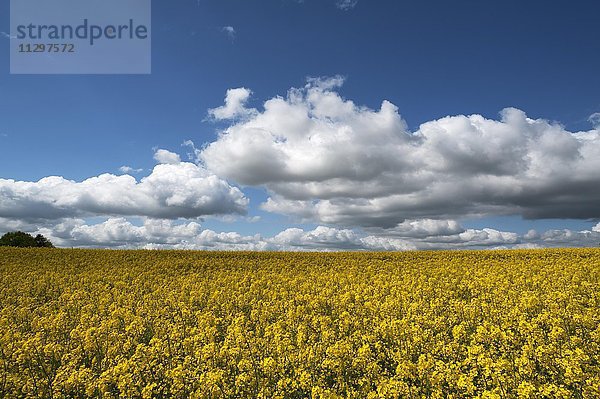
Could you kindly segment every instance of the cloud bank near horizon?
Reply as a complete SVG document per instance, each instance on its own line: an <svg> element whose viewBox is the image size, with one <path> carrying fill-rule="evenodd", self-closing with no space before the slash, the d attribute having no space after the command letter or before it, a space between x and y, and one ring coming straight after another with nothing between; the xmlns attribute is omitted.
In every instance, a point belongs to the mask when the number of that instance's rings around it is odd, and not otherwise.
<svg viewBox="0 0 600 399"><path fill-rule="evenodd" d="M343 229L325 226L318 226L311 230L287 228L271 237L265 237L259 234L243 235L237 232L218 232L202 228L200 223L193 221L179 221L145 218L137 223L122 217L112 217L98 223L91 224L82 219L73 218L47 222L43 225L0 218L0 232L22 230L46 236L58 247L110 248L119 249L164 249L290 251L389 251L447 249L505 249L510 248L581 247L596 246L600 241L600 222L589 231L551 230L542 233L532 230L523 235L491 228L475 229L465 229L455 221L416 220L406 222L391 234L369 234L351 229Z"/></svg>

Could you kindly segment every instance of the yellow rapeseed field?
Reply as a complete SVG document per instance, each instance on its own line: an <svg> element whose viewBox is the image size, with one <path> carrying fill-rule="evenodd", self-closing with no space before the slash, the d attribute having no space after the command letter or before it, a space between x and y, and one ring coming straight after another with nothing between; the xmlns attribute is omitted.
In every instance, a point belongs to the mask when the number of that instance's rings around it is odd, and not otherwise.
<svg viewBox="0 0 600 399"><path fill-rule="evenodd" d="M350 253L324 254L225 252L59 250L0 248L0 398L15 398L431 398L600 398L600 249L463 252Z"/></svg>

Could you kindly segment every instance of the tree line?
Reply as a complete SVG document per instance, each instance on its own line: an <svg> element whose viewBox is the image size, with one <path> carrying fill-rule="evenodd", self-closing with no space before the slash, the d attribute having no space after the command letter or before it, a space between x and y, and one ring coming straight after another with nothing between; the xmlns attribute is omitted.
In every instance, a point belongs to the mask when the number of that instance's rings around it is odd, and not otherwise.
<svg viewBox="0 0 600 399"><path fill-rule="evenodd" d="M20 231L14 232L9 232L0 237L0 246L21 247L39 247L54 248L54 245L47 238L40 234L38 234L34 237L33 235Z"/></svg>

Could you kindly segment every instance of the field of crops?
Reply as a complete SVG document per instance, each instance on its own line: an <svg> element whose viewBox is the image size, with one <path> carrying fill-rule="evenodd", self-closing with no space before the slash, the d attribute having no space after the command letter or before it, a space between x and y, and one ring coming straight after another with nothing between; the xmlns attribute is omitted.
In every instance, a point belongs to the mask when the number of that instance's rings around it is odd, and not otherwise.
<svg viewBox="0 0 600 399"><path fill-rule="evenodd" d="M600 398L600 249L466 252L348 253L320 254L69 250L0 248L0 397L215 398L592 398Z"/></svg>

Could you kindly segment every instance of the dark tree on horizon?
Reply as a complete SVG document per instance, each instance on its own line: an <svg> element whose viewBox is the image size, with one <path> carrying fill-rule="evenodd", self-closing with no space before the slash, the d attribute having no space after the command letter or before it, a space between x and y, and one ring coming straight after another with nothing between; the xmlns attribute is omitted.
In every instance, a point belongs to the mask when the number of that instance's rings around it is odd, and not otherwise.
<svg viewBox="0 0 600 399"><path fill-rule="evenodd" d="M54 248L54 245L47 238L40 234L34 237L30 234L20 231L14 232L9 232L0 237L0 246L21 247L39 247Z"/></svg>

